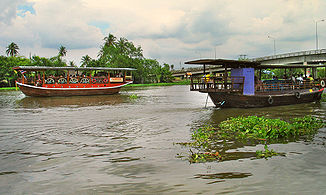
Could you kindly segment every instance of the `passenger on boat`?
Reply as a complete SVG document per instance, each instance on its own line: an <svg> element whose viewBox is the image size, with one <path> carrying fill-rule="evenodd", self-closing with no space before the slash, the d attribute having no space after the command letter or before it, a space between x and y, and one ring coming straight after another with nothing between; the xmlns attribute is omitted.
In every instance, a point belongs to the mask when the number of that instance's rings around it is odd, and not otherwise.
<svg viewBox="0 0 326 195"><path fill-rule="evenodd" d="M311 81L314 81L314 78L310 75L308 75L308 79Z"/></svg>
<svg viewBox="0 0 326 195"><path fill-rule="evenodd" d="M296 79L294 75L292 73L291 79L293 84L297 83L296 82Z"/></svg>
<svg viewBox="0 0 326 195"><path fill-rule="evenodd" d="M303 81L302 73L301 75L300 73L296 79L299 83L302 83Z"/></svg>

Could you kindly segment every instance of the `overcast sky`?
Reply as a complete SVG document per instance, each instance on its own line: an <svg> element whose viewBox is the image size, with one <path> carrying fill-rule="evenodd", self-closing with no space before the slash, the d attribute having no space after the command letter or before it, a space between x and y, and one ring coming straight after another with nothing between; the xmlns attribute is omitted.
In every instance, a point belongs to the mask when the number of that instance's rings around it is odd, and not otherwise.
<svg viewBox="0 0 326 195"><path fill-rule="evenodd" d="M155 59L162 63L174 64L177 69L185 61L200 58L214 58L216 53L217 58L224 58L237 59L242 53L251 58L274 54L273 39L275 39L277 54L305 50L312 50L316 48L315 37L315 25L317 20L326 19L326 0L173 0L0 0L0 55L5 55L6 47L13 41L20 47L19 54L27 57L31 54L46 57L51 57L57 55L60 44L67 48L66 62L73 60L79 66L81 57L87 54L94 58L96 58L104 37L111 33L117 37L124 37L143 48L145 57ZM318 28L319 48L326 48L326 22L319 21Z"/></svg>

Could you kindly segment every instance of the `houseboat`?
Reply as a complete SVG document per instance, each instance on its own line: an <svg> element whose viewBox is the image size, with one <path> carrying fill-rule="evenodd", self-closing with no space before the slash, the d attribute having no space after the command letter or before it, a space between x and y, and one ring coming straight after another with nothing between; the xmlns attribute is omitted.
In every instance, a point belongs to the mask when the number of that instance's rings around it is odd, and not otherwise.
<svg viewBox="0 0 326 195"><path fill-rule="evenodd" d="M20 77L16 82L16 84L25 95L30 96L69 96L100 95L114 94L119 92L122 87L132 83L133 81L131 72L137 69L127 68L118 68L96 67L52 67L30 66L20 66L12 68Z"/></svg>
<svg viewBox="0 0 326 195"><path fill-rule="evenodd" d="M202 59L185 62L185 64L198 65L203 65L204 69L203 76L197 77L191 77L191 81L190 90L204 93L208 93L212 101L217 107L234 108L251 108L286 105L313 102L320 100L324 89L319 83L309 80L294 80L291 78L278 80L278 79L261 82L261 74L263 69L272 68L310 68L316 66L291 65L267 66L263 66L258 62L220 59ZM207 64L208 65L220 66L220 70L223 74L222 78L210 75L205 72Z"/></svg>

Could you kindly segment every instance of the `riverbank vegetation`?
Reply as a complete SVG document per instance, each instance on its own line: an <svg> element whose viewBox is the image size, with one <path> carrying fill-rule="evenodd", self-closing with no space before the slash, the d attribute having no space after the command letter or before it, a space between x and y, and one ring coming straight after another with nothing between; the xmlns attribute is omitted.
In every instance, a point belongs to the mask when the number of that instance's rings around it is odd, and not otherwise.
<svg viewBox="0 0 326 195"><path fill-rule="evenodd" d="M322 102L326 102L326 93L323 93L322 96L321 100Z"/></svg>
<svg viewBox="0 0 326 195"><path fill-rule="evenodd" d="M188 85L190 84L190 80L180 80L182 81L178 81L166 83L156 83L140 84L130 84L124 87L126 88L129 89L127 88L142 87L158 86L166 86L181 85Z"/></svg>
<svg viewBox="0 0 326 195"><path fill-rule="evenodd" d="M192 142L186 143L179 143L179 144L190 147L190 154L186 157L191 163L233 159L235 158L234 153L227 152L230 149L234 149L236 144L242 146L263 144L265 145L264 150L258 150L248 155L257 158L268 158L277 155L284 155L284 154L276 152L268 147L268 144L273 143L286 143L292 141L303 139L311 139L318 129L325 127L326 124L321 120L311 116L307 116L299 118L294 118L289 121L288 122L280 119L271 119L263 117L251 116L246 117L241 116L237 117L233 117L220 123L217 127L211 126L206 126L199 128L192 133ZM184 157L181 154L180 157Z"/></svg>
<svg viewBox="0 0 326 195"><path fill-rule="evenodd" d="M297 77L297 76L301 75L305 75L304 69L302 68L294 68L290 70L289 69L286 73L285 69L269 69L263 70L264 75L263 73L261 76L262 80L268 80L273 79L274 75L275 76L280 79L284 78L284 76L285 74L287 78L291 78L291 76ZM317 73L316 78L325 78L326 74L325 72L325 68L317 68ZM306 75L309 76L309 74Z"/></svg>
<svg viewBox="0 0 326 195"><path fill-rule="evenodd" d="M164 63L160 64L157 60L145 58L141 46L136 46L130 41L122 37L118 39L118 38L111 34L110 34L103 39L104 43L100 47L97 58L94 59L87 55L81 57L81 65L85 67L102 67L125 68L133 68L137 69L133 74L135 83L165 83L172 82L173 78L170 70L175 66ZM29 57L19 56L19 48L17 44L11 43L6 49L7 56L0 56L0 87L13 87L17 77L12 68L16 66L48 66L52 67L75 66L75 62L71 61L67 62L63 59L69 51L62 45L58 48L58 54L53 57L47 58L34 55Z"/></svg>

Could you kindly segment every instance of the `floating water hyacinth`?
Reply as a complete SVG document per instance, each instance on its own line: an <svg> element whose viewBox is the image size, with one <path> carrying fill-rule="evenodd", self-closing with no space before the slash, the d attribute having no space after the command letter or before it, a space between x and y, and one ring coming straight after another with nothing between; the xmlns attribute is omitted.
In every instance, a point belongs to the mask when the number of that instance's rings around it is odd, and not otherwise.
<svg viewBox="0 0 326 195"><path fill-rule="evenodd" d="M318 129L325 127L325 122L312 116L308 116L290 119L290 123L280 119L269 119L264 117L250 116L246 117L241 116L237 117L231 118L220 123L218 127L208 126L201 127L192 133L192 142L186 143L178 143L180 144L189 147L195 148L198 152L194 152L190 149L191 154L188 155L189 162L194 163L213 161L220 161L226 159L232 159L226 151L228 146L227 143L231 140L244 143L244 144L249 143L256 145L263 142L265 146L263 150L258 150L252 154L258 158L269 158L273 156L284 156L284 153L279 153L268 147L267 143L281 143L298 140L303 136L310 137L316 133Z"/></svg>

